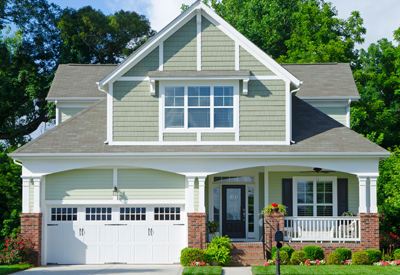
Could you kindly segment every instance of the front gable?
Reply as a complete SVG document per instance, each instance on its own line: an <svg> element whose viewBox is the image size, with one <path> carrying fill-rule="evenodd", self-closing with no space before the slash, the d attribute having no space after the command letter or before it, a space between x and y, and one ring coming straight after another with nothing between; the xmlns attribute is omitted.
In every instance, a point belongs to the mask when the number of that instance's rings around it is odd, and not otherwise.
<svg viewBox="0 0 400 275"><path fill-rule="evenodd" d="M243 37L204 4L196 2L188 11L182 14L107 76L99 84L99 88L106 91L108 95L107 143L111 145L163 144L254 144L289 145L291 138L291 106L290 85L297 86L300 82L264 53ZM177 106L166 106L166 96L167 90L174 87L183 92L177 97L180 102ZM190 96L192 90L201 89L205 88L206 98L196 98L206 101L206 106L191 106L189 101L197 99ZM218 100L228 100L229 106L214 106ZM219 93L225 89L231 91L223 99Z"/></svg>

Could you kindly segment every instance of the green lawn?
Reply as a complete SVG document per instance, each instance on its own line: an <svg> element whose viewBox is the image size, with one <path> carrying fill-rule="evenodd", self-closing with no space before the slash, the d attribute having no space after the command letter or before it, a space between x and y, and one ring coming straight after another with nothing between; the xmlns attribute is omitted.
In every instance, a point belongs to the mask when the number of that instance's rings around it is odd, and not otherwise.
<svg viewBox="0 0 400 275"><path fill-rule="evenodd" d="M222 274L222 267L216 266L203 266L201 267L185 267L182 274L185 275L190 275L194 274L199 275L218 275Z"/></svg>
<svg viewBox="0 0 400 275"><path fill-rule="evenodd" d="M0 275L3 275L12 273L27 269L32 266L28 264L17 264L15 265L0 265Z"/></svg>
<svg viewBox="0 0 400 275"><path fill-rule="evenodd" d="M321 275L332 275L341 274L352 275L350 274L359 275L385 275L400 274L400 266L359 266L353 265L349 266L339 265L307 266L300 266L286 265L281 267L281 275L290 275L294 274L299 275L299 274L304 275L316 274ZM253 266L252 271L253 275L264 275L275 274L276 266Z"/></svg>

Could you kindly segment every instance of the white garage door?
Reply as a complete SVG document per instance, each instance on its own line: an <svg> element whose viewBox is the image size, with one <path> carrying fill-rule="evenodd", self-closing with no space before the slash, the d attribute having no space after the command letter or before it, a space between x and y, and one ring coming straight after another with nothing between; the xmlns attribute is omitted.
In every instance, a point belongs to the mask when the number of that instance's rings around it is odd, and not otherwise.
<svg viewBox="0 0 400 275"><path fill-rule="evenodd" d="M180 252L186 245L186 217L181 206L128 206L118 207L112 206L105 207L93 206L77 207L56 206L48 208L47 233L47 248L46 255L48 264L92 264L115 263L178 263Z"/></svg>

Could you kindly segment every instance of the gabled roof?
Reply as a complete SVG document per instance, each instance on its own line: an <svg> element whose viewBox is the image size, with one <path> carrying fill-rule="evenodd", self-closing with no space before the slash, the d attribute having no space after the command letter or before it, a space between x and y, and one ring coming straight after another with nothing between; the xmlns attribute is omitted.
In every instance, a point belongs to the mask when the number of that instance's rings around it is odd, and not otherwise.
<svg viewBox="0 0 400 275"><path fill-rule="evenodd" d="M95 65L73 64L60 64L58 67L46 100L52 101L60 99L90 98L101 98L105 96L105 93L100 92L96 84L97 81L112 71L115 67L115 65Z"/></svg>
<svg viewBox="0 0 400 275"><path fill-rule="evenodd" d="M229 37L238 43L241 47L245 49L255 56L258 60L276 74L292 82L294 86L298 86L302 83L298 79L260 49L217 14L208 6L201 1L198 0L189 7L186 11L182 13L159 32L133 53L121 64L101 80L100 80L98 84L101 89L109 82L124 74L132 66L138 62L163 41L176 31L176 29L180 27L199 12L216 25Z"/></svg>
<svg viewBox="0 0 400 275"><path fill-rule="evenodd" d="M156 153L160 154L177 153L262 153L294 155L318 155L331 156L338 155L355 156L362 155L380 157L390 155L387 151L364 137L339 123L302 100L293 96L293 139L296 143L292 145L226 145L222 146L206 145L185 146L179 145L151 145L147 146L137 145L122 146L105 144L106 136L106 100L101 101L72 118L50 130L41 136L16 150L11 156L15 157L36 155L41 156L91 155L106 154L137 154Z"/></svg>
<svg viewBox="0 0 400 275"><path fill-rule="evenodd" d="M350 99L355 100L359 99L359 95L352 73L349 63L318 63L316 64L282 64L285 68L297 77L303 81L301 88L297 95L298 96L305 99L311 98L336 99Z"/></svg>

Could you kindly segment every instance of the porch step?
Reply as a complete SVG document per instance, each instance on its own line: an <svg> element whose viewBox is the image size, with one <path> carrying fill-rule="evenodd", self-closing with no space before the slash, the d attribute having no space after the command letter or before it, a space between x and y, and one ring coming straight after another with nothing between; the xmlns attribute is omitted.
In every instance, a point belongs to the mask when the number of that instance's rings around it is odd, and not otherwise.
<svg viewBox="0 0 400 275"><path fill-rule="evenodd" d="M263 249L263 242L233 242L232 261L232 265L241 266L255 265L259 265L263 264L264 260Z"/></svg>

